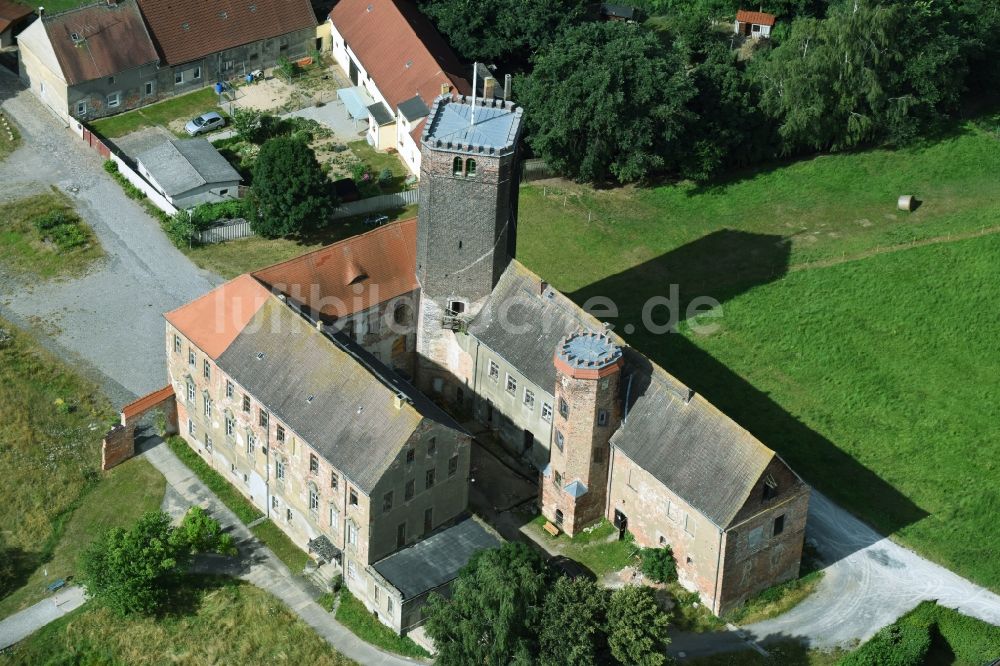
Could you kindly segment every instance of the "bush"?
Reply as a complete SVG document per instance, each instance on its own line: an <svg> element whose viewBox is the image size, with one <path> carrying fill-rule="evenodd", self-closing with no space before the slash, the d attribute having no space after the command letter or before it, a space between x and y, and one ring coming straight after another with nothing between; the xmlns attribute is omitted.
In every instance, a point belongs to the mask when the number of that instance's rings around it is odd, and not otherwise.
<svg viewBox="0 0 1000 666"><path fill-rule="evenodd" d="M673 556L671 547L668 545L661 548L647 548L642 550L641 555L642 562L641 567L643 574L654 581L662 583L669 583L677 580L676 562Z"/></svg>
<svg viewBox="0 0 1000 666"><path fill-rule="evenodd" d="M59 250L66 251L85 246L89 243L89 234L80 224L79 218L75 215L65 211L55 210L34 219L32 223L43 239L48 239L56 245Z"/></svg>
<svg viewBox="0 0 1000 666"><path fill-rule="evenodd" d="M146 198L145 194L128 180L120 171L117 163L110 159L105 161L104 166L105 171L111 175L120 185L128 197L135 200L141 200Z"/></svg>
<svg viewBox="0 0 1000 666"><path fill-rule="evenodd" d="M380 187L386 187L390 185L393 179L393 174L391 170L387 167L382 169L378 177L378 183Z"/></svg>
<svg viewBox="0 0 1000 666"><path fill-rule="evenodd" d="M925 625L901 622L884 628L878 632L867 642L854 652L848 655L839 662L839 666L919 666L924 663L924 659L930 649L931 639L929 627Z"/></svg>

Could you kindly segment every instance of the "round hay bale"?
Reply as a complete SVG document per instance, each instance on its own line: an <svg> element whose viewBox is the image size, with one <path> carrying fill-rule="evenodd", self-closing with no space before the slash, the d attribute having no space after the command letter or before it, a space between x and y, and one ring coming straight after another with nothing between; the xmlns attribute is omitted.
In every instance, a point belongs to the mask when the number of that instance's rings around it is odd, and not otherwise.
<svg viewBox="0 0 1000 666"><path fill-rule="evenodd" d="M914 195L899 195L897 205L900 211L912 212L914 210L916 199Z"/></svg>

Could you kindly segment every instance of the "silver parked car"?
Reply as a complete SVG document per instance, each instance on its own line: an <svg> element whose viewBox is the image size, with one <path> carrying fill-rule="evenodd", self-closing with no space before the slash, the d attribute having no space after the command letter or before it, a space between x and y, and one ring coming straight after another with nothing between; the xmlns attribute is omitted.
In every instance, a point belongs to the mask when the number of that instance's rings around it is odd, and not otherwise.
<svg viewBox="0 0 1000 666"><path fill-rule="evenodd" d="M208 112L194 118L187 123L185 127L186 132L191 136L196 136L200 134L205 133L224 127L226 123L225 118L216 112Z"/></svg>

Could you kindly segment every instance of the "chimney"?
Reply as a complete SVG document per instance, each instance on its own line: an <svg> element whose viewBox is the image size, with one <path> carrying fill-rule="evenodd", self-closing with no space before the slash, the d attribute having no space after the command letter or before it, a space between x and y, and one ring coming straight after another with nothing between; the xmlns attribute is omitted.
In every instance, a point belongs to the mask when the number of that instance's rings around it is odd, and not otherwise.
<svg viewBox="0 0 1000 666"><path fill-rule="evenodd" d="M544 294L549 285L547 281L542 280L540 283L540 295Z"/></svg>
<svg viewBox="0 0 1000 666"><path fill-rule="evenodd" d="M452 90L452 86L446 82L441 84L440 95L446 95L450 94Z"/></svg>
<svg viewBox="0 0 1000 666"><path fill-rule="evenodd" d="M495 96L496 79L487 73L484 77L483 98L488 99L493 99Z"/></svg>
<svg viewBox="0 0 1000 666"><path fill-rule="evenodd" d="M503 97L505 101L509 101L512 96L512 80L510 74L506 74L505 76Z"/></svg>
<svg viewBox="0 0 1000 666"><path fill-rule="evenodd" d="M37 11L39 18L43 18L45 10L43 6L39 6L37 10Z"/></svg>
<svg viewBox="0 0 1000 666"><path fill-rule="evenodd" d="M322 320L317 319L316 322L316 327L318 331L323 332L324 330L324 325L322 321Z"/></svg>

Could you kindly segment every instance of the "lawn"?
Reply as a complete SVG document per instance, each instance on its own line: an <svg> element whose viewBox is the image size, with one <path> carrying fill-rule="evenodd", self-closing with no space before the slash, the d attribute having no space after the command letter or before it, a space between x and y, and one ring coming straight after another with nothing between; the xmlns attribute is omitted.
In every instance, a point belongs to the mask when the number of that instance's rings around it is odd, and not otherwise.
<svg viewBox="0 0 1000 666"><path fill-rule="evenodd" d="M541 529L547 520L542 516L538 516L524 527L533 531L536 540L542 541L551 549L556 550L562 555L578 562L598 577L620 570L627 566L638 564L638 549L629 535L623 540L617 539L617 531L609 521L603 520L588 531L581 532L572 538L562 533L554 537Z"/></svg>
<svg viewBox="0 0 1000 666"><path fill-rule="evenodd" d="M70 580L76 570L78 556L98 534L112 527L126 527L132 525L144 512L160 510L165 490L165 478L142 457L127 461L106 473L94 487L82 495L78 505L65 521L61 531L61 537L53 550L51 559L40 565L30 576L22 587L0 601L0 617L4 617L48 596L47 585L58 579Z"/></svg>
<svg viewBox="0 0 1000 666"><path fill-rule="evenodd" d="M0 464L5 472L0 478L0 523L5 551L2 559L14 567L13 588L22 587L36 569L53 556L84 497L103 482L99 467L101 437L117 418L97 387L74 373L71 369L38 345L34 339L0 318ZM33 589L25 593L29 597L37 591Z"/></svg>
<svg viewBox="0 0 1000 666"><path fill-rule="evenodd" d="M191 248L181 248L196 265L227 279L290 259L346 238L373 229L362 222L367 215L333 220L327 229L319 233L300 238L290 238L268 239L256 237ZM392 221L414 217L417 209L416 205L384 212Z"/></svg>
<svg viewBox="0 0 1000 666"><path fill-rule="evenodd" d="M295 575L301 574L309 560L308 554L292 542L290 538L283 532L269 519L251 528L251 532L267 546L289 569Z"/></svg>
<svg viewBox="0 0 1000 666"><path fill-rule="evenodd" d="M837 259L916 240L983 229L1000 225L1000 180L992 176L1000 170L1000 145L994 137L970 123L957 127L953 134L927 145L895 151L883 150L829 155L737 174L727 180L703 187L688 183L644 189L634 188L596 190L559 181L522 187L519 210L518 257L564 292L575 292L633 268L653 270L660 281L669 276L689 289L713 291L734 284L782 275L786 268L821 260ZM909 215L895 208L900 194L914 194L924 203ZM710 258L714 265L704 268L703 260Z"/></svg>
<svg viewBox="0 0 1000 666"><path fill-rule="evenodd" d="M15 3L35 8L36 10L40 7L44 7L47 15L51 15L71 9L86 5L93 4L93 0L52 0L46 1L24 0L14 0Z"/></svg>
<svg viewBox="0 0 1000 666"><path fill-rule="evenodd" d="M246 583L212 578L190 580L193 598L191 612L153 619L141 618L119 619L104 608L89 604L42 629L17 647L6 658L6 663L19 665L52 664L99 664L139 666L166 664L309 664L317 666L346 666L354 663L336 652L310 627L294 615L272 596Z"/></svg>
<svg viewBox="0 0 1000 666"><path fill-rule="evenodd" d="M78 276L86 272L91 265L105 254L93 230L74 212L71 201L54 187L51 193L42 194L0 205L0 272L29 281Z"/></svg>
<svg viewBox="0 0 1000 666"><path fill-rule="evenodd" d="M429 654L409 638L400 636L376 619L368 610L361 601L357 600L345 587L340 590L340 603L336 613L335 619L364 641L384 650L409 657L428 658Z"/></svg>
<svg viewBox="0 0 1000 666"><path fill-rule="evenodd" d="M130 111L94 121L90 124L98 133L109 139L117 138L146 127L159 126L167 127L181 138L188 138L187 134L174 122L174 127L168 127L173 121L186 121L207 111L215 111L226 115L218 106L218 96L210 86L194 92L174 97Z"/></svg>
<svg viewBox="0 0 1000 666"><path fill-rule="evenodd" d="M249 524L264 514L259 510L224 478L213 469L179 436L167 438L167 444L171 451L243 522Z"/></svg>
<svg viewBox="0 0 1000 666"><path fill-rule="evenodd" d="M620 316L609 318L630 342L700 392L783 456L806 480L881 530L925 555L994 590L1000 589L997 516L1000 500L995 482L1000 449L995 433L1000 355L997 348L1000 295L996 282L1000 234L946 241L998 223L1000 143L971 124L932 144L894 152L882 150L822 157L746 175L712 187L666 186L648 190L593 191L570 185L535 185L521 189L519 258L581 304L594 295L615 296ZM723 303L721 327L714 335L700 335L683 326L681 335L662 335L626 326L639 324L646 299L669 294L669 283L680 284L680 303L708 294ZM925 202L909 216L894 210L896 195L913 192ZM937 237L943 242L907 250L913 241ZM867 256L892 244L899 252ZM845 262L825 268L810 262Z"/></svg>
<svg viewBox="0 0 1000 666"><path fill-rule="evenodd" d="M376 150L364 139L347 144L349 149L359 161L371 167L373 176L377 178L383 169L389 169L393 175L391 185L382 187L382 194L399 192L406 189L405 182L410 173L399 157L394 153L388 153Z"/></svg>
<svg viewBox="0 0 1000 666"><path fill-rule="evenodd" d="M18 130L11 118L0 111L0 161L6 158L9 154L15 150L19 143L20 139L20 135Z"/></svg>

